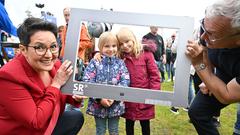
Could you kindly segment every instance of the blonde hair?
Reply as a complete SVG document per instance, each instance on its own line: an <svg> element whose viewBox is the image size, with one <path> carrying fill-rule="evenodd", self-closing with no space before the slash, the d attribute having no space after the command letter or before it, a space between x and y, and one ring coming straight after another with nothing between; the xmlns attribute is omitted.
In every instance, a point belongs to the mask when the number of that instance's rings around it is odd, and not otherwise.
<svg viewBox="0 0 240 135"><path fill-rule="evenodd" d="M110 41L112 41L116 43L118 51L119 49L119 43L117 38L116 35L111 32L105 32L101 34L99 38L98 47L101 54L102 54L102 50L104 45L108 43Z"/></svg>
<svg viewBox="0 0 240 135"><path fill-rule="evenodd" d="M128 28L122 27L124 28L122 28L118 31L116 35L117 35L117 37L118 41L122 41L126 42L127 41L131 41L133 42L133 46L132 53L135 57L138 57L141 53L143 49L142 44L140 44L136 38L136 37L132 31ZM119 53L122 55L122 52Z"/></svg>

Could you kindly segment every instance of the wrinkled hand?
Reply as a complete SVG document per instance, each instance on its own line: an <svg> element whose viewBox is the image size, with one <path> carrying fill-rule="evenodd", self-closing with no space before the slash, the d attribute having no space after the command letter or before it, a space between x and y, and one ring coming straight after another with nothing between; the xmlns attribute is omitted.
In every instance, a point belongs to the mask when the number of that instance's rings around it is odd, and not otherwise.
<svg viewBox="0 0 240 135"><path fill-rule="evenodd" d="M204 94L208 94L210 97L212 94L209 90L204 83L202 83L199 85L200 91Z"/></svg>
<svg viewBox="0 0 240 135"><path fill-rule="evenodd" d="M109 107L113 104L114 100L106 99L102 98L104 99L101 99L100 104L105 107Z"/></svg>
<svg viewBox="0 0 240 135"><path fill-rule="evenodd" d="M187 48L185 54L190 58L193 65L196 65L203 62L203 51L207 49L203 48L203 46L200 46L196 41L188 40L187 44Z"/></svg>
<svg viewBox="0 0 240 135"><path fill-rule="evenodd" d="M100 62L102 60L101 55L100 53L96 53L93 58L94 59Z"/></svg>
<svg viewBox="0 0 240 135"><path fill-rule="evenodd" d="M210 75L212 72L213 66L210 61L208 57L208 51L207 47L202 46L200 45L196 42L189 40L187 45L187 49L185 53L190 59L193 66L199 65L200 63L204 63L206 66L207 68L208 66L207 70L209 73Z"/></svg>
<svg viewBox="0 0 240 135"><path fill-rule="evenodd" d="M192 40L188 40L187 45L187 47L186 54L190 56L190 57L194 57L193 58L197 56L201 53L202 53L203 49L203 46L199 45L197 41Z"/></svg>
<svg viewBox="0 0 240 135"><path fill-rule="evenodd" d="M89 98L87 96L73 95L72 98L77 102L82 102L82 100Z"/></svg>
<svg viewBox="0 0 240 135"><path fill-rule="evenodd" d="M64 85L69 78L70 76L73 72L73 66L71 65L71 61L67 60L65 60L60 67L57 72L54 78L53 78L51 86L53 86L59 88Z"/></svg>

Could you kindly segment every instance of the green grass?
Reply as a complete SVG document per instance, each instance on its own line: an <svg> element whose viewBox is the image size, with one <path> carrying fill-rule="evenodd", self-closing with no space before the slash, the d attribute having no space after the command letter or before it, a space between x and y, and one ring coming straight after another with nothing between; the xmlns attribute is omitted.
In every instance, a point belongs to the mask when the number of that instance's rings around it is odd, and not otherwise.
<svg viewBox="0 0 240 135"><path fill-rule="evenodd" d="M165 106L156 106L156 115L155 119L151 120L151 135L197 135L196 131L191 123L189 123L189 119L187 113L181 109L180 110L180 114L176 115L170 112L169 107ZM219 129L220 134L223 135L231 135L233 130L234 123L236 119L236 104L232 104L221 111L221 115L220 119L221 123L221 127ZM87 106L85 101L85 108L82 109L82 111L85 115L85 122L82 129L81 130L78 135L95 135L95 124L94 119L93 117L86 114L85 111ZM123 118L120 119L119 128L119 134L121 135L125 135L125 122ZM171 82L166 82L162 84L162 89L164 90L168 90L172 89L173 83ZM135 135L141 135L141 128L139 122L137 121L135 125Z"/></svg>

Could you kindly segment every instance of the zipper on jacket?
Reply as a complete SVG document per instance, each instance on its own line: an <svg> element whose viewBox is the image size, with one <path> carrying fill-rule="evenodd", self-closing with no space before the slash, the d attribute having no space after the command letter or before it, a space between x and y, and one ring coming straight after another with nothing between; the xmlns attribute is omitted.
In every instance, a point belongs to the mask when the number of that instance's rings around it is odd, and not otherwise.
<svg viewBox="0 0 240 135"><path fill-rule="evenodd" d="M108 67L107 72L107 84L111 84L110 77L110 70L111 58L109 56L107 63Z"/></svg>

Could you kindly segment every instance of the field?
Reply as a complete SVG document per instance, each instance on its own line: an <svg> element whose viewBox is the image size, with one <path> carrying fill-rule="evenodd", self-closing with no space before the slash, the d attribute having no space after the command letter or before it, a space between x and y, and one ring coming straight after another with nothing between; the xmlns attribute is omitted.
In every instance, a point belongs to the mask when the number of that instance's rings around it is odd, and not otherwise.
<svg viewBox="0 0 240 135"><path fill-rule="evenodd" d="M151 135L197 135L196 131L191 123L189 123L189 119L187 113L187 112L182 109L180 109L180 113L177 115L170 112L169 107L165 106L156 106L156 118L152 120L151 121ZM232 104L221 111L221 115L220 119L221 123L221 127L219 127L220 134L223 135L231 135L233 130L234 123L236 119L236 104ZM81 109L84 114L85 118L85 122L83 127L79 133L78 135L95 135L95 124L94 119L92 116L85 114L86 106L86 101L85 103L85 107ZM125 122L123 118L120 119L119 128L119 134L121 135L125 135ZM141 135L141 128L139 122L136 122L135 127L135 135ZM173 86L172 82L166 83L165 81L162 86L163 89L169 89Z"/></svg>

